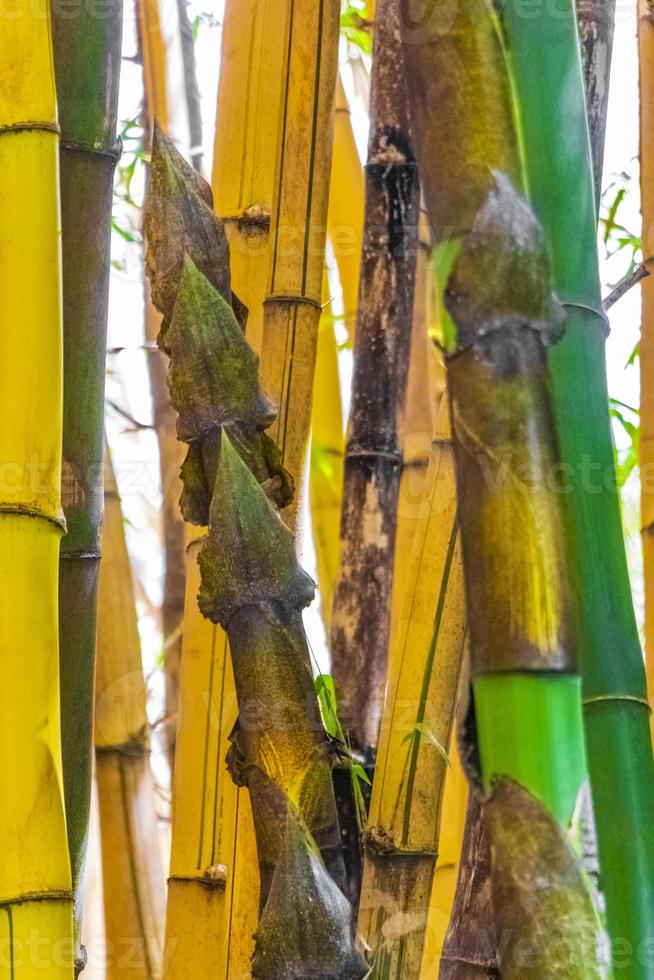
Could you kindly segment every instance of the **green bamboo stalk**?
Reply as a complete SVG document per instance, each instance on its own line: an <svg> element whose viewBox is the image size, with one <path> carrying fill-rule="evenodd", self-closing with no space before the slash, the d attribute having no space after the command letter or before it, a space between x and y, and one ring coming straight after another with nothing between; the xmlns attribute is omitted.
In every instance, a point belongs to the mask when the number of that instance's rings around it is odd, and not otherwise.
<svg viewBox="0 0 654 980"><path fill-rule="evenodd" d="M371 126L365 175L366 197L362 265L355 343L352 397L346 447L341 526L341 551L339 577L335 593L331 642L333 672L344 723L354 744L363 750L374 749L377 743L386 681L396 524L402 460L398 426L404 400L408 368L418 243L419 189L410 129L409 102L405 83L399 34L400 0L380 0L378 4L371 86Z"/></svg>
<svg viewBox="0 0 654 980"><path fill-rule="evenodd" d="M314 584L296 562L293 538L276 510L289 502L293 484L279 464L279 451L264 433L276 416L258 380L258 359L247 344L231 304L228 251L222 222L212 213L209 188L182 161L168 140L158 131L154 140L150 195L146 212L148 263L153 298L164 317L158 344L170 355L169 385L173 407L178 411L177 436L190 447L183 469L182 509L187 520L209 529L199 555L201 578L199 605L203 615L226 630L230 644L240 714L227 762L234 780L248 787L253 807L261 880L261 910L251 974L259 980L287 977L344 980L361 976L364 969L352 942L351 910L344 894L346 883L327 744L313 688L307 644L300 611L313 598ZM210 283L193 259L197 256L213 276Z"/></svg>
<svg viewBox="0 0 654 980"><path fill-rule="evenodd" d="M435 241L441 243L441 277L448 320L448 369L471 646L471 678L474 737L468 728L468 767L480 798L492 854L491 885L496 932L505 940L499 949L500 973L504 978L598 978L605 975L599 919L581 865L579 823L587 779L579 677L576 665L570 561L561 496L552 477L559 463L547 368L549 349L560 338L562 313L551 291L547 254L540 226L525 198L523 166L513 112L511 82L492 2L477 0L455 10L432 0L418 23L408 15L402 27L419 163ZM586 816L582 828L590 833L592 822Z"/></svg>
<svg viewBox="0 0 654 980"><path fill-rule="evenodd" d="M96 603L103 498L102 477L105 361L113 171L121 149L116 143L116 122L122 34L122 0L110 0L101 18L93 7L82 6L73 18L53 3L53 39L61 137L60 153L64 340L64 413L62 498L68 529L60 548L60 653L63 765L68 835L73 877L78 970L83 965L84 954L79 944L83 895L82 882L88 830L92 760Z"/></svg>
<svg viewBox="0 0 654 980"><path fill-rule="evenodd" d="M574 582L579 601L579 646L584 685L585 723L609 932L617 945L616 974L631 978L654 978L654 961L642 948L651 937L654 921L654 770L643 659L635 620L625 554L608 409L605 355L606 323L601 304L596 244L596 216L584 97L574 10L571 0L557 6L556 16L545 6L536 19L521 18L511 4L505 8L503 23L512 57L516 89L522 117L527 170L532 204L542 223L552 261L554 288L566 311L565 336L551 354L553 401L567 486L569 537L575 560Z"/></svg>

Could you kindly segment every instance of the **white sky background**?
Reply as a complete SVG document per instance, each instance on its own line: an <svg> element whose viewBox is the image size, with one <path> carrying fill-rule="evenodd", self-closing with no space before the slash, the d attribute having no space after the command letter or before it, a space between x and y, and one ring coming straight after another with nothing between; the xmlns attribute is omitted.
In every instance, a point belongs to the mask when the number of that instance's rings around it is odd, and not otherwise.
<svg viewBox="0 0 654 980"><path fill-rule="evenodd" d="M160 616L162 565L159 516L161 500L156 439L152 430L127 431L131 424L109 407L107 414L107 427L123 503L129 549L135 570L144 661L152 692L151 721L161 712L163 683L158 666L162 651ZM112 258L123 266L112 270L109 322L107 398L146 426L152 423L147 367L143 347L143 289L141 248L138 244L130 244L114 233ZM630 173L629 193L619 215L621 222L638 235L640 230L637 158L638 150L638 77L635 0L617 0L618 7L603 187L607 188L617 174ZM639 405L638 366L624 367L638 339L640 323L640 290L636 287L611 310L611 333L607 346L608 374L611 396L631 406ZM190 19L204 15L196 46L198 80L202 97L204 132L205 176L210 173L215 103L219 65L222 0L190 0ZM124 57L119 109L121 121L138 116L142 94L141 69L133 60L136 50L133 0L126 0ZM637 607L642 607L642 577L639 536L638 485L636 476L631 479L624 495L626 520L629 530L628 548ZM625 273L629 259L624 252L607 260L600 245L602 276L605 295ZM325 639L316 603L305 619L314 654L325 665ZM91 861L89 934L86 942L92 947L97 937L97 864ZM363 153L366 141L365 117L359 106L352 105L357 138ZM121 227L139 226L139 213L119 205L115 210ZM99 958L91 957L87 980L100 980L104 975ZM174 24L174 0L163 0L164 26ZM303 557L308 571L313 571L314 561L310 544ZM141 168L134 194L143 194L143 173ZM343 360L343 378L350 377L351 363ZM182 100L183 94L180 87L173 94L173 100ZM617 430L618 446L623 445L624 435Z"/></svg>

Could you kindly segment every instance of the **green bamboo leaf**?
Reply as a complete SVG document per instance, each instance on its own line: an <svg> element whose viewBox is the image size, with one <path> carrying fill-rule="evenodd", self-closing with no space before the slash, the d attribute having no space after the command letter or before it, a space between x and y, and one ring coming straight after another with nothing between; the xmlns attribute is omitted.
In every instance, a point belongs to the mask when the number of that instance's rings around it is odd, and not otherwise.
<svg viewBox="0 0 654 980"><path fill-rule="evenodd" d="M412 730L406 735L402 741L403 744L415 739L417 735L423 738L436 749L449 767L451 763L448 753L444 746L440 743L431 730L425 723L417 722L412 726Z"/></svg>

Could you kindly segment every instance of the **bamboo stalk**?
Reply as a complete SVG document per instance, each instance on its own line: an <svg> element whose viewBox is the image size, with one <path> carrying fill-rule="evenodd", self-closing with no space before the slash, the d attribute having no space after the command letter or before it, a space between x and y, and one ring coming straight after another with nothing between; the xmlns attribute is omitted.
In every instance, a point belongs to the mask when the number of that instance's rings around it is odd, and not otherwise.
<svg viewBox="0 0 654 980"><path fill-rule="evenodd" d="M640 346L641 391L640 420L641 517L644 565L645 617L645 646L649 696L654 696L654 387L651 383L654 373L654 250L654 12L648 0L641 0L638 10L638 31L640 62L640 152L641 202L643 221L642 239L644 263L651 273L642 283L642 320Z"/></svg>
<svg viewBox="0 0 654 980"><path fill-rule="evenodd" d="M259 904L259 885L252 814L247 789L237 787L226 772L225 761L238 712L229 649L224 631L201 617L196 601L200 583L197 557L201 541L189 542L186 557L186 590L173 805L172 850L166 928L166 978L172 980L190 975L240 980L249 976ZM247 340L255 349L260 346L264 301L268 278L267 247L275 161L274 149L279 115L287 0L268 0L265 4L228 2L224 17L212 184L216 210L223 218L231 249L231 276L234 290L248 309Z"/></svg>
<svg viewBox="0 0 654 980"><path fill-rule="evenodd" d="M3 329L2 383L0 387L0 459L4 475L0 495L0 660L4 669L0 691L0 752L3 760L0 778L0 836L4 851L0 868L0 932L5 974L16 980L35 980L46 973L53 980L73 980L73 959L71 874L64 809L59 718L57 576L60 541L64 524L61 506L62 368L58 176L59 146L49 4L19 2L0 30L0 289Z"/></svg>
<svg viewBox="0 0 654 980"><path fill-rule="evenodd" d="M105 927L107 946L106 980L131 977L137 980L153 980L162 976L163 930L165 910L165 891L153 781L149 761L148 720L146 710L147 692L143 670L131 570L128 556L120 500L110 460L107 455L102 560L99 579L97 683L95 729L96 765L102 857Z"/></svg>
<svg viewBox="0 0 654 980"><path fill-rule="evenodd" d="M321 614L328 637L330 628L334 591L339 559L339 533L343 471L344 434L337 347L334 321L329 300L328 285L326 271L323 292L325 303L318 334L314 395L312 409L310 468L309 472L311 523L315 550Z"/></svg>
<svg viewBox="0 0 654 980"><path fill-rule="evenodd" d="M330 636L335 583L338 574L340 547L339 535L343 473L344 429L335 327L326 270L323 285L323 311L319 327L311 426L310 497L313 536L316 555L321 614L328 638ZM329 241L335 258L342 295L344 325L352 342L355 328L360 270L364 201L363 170L354 138L347 100L339 72L336 88L333 164L331 174L327 223Z"/></svg>
<svg viewBox="0 0 654 980"><path fill-rule="evenodd" d="M483 822L482 810L477 800L471 795L468 808L457 888L450 926L445 941L438 980L497 980L499 976L496 951L498 940L495 934L490 884L491 878L491 856L487 832Z"/></svg>
<svg viewBox="0 0 654 980"><path fill-rule="evenodd" d="M596 218L580 64L573 4L565 3L554 16L550 9L529 23L505 10L504 25L512 54L517 94L522 112L527 175L534 208L543 225L546 242L552 258L554 287L566 310L566 335L552 350L551 363L555 416L566 477L568 520L575 561L574 581L579 600L579 645L584 685L585 723L609 934L635 951L650 933L654 914L654 841L649 830L654 819L654 777L645 676L626 562L609 419L604 348L606 332L601 302L596 247ZM650 977L651 967L632 954L622 972L626 978ZM566 205L571 199L577 202L573 217ZM544 101L532 97L535 91L548 93Z"/></svg>
<svg viewBox="0 0 654 980"><path fill-rule="evenodd" d="M232 308L223 297L231 297L228 266L221 249L213 256L212 271L221 281L220 293L188 256L207 239L197 233L195 189L199 184L160 136L156 136L147 216L149 273L155 300L165 316L159 343L170 354L170 397L178 413L178 434L190 444L184 467L184 513L195 523L209 526L198 557L201 576L199 603L203 616L223 626L229 637L240 720L230 737L229 770L236 783L247 786L253 803L261 884L261 909L252 968L256 978L323 975L329 978L362 974L350 935L350 908L343 894L344 868L325 736L320 723L300 611L313 594L313 584L297 564L291 535L272 507L287 505L292 487L278 460L279 454L265 432L275 417L257 379L258 360L246 343ZM167 197L168 208L158 206L164 185L156 175L170 173L187 179ZM181 218L191 248L178 236ZM225 872L211 876L225 887ZM218 239L221 227L215 218L212 224Z"/></svg>
<svg viewBox="0 0 654 980"><path fill-rule="evenodd" d="M387 699L382 723L365 846L364 874L358 928L377 957L383 959L388 978L419 978L426 927L439 848L440 823L447 766L443 753L448 752L465 635L465 619L460 540L455 483L454 460L448 421L449 407L445 398L434 430L434 447L427 480L427 491L416 530L405 600L391 652Z"/></svg>
<svg viewBox="0 0 654 980"><path fill-rule="evenodd" d="M605 138L608 106L611 63L615 20L615 0L576 0L577 18L581 44L583 73L590 135L596 201L598 205L601 195Z"/></svg>
<svg viewBox="0 0 654 980"><path fill-rule="evenodd" d="M341 534L341 560L332 625L332 667L344 722L354 743L364 751L375 747L383 703L390 622L390 603L401 458L398 437L398 417L402 409L408 365L417 250L418 184L411 143L408 104L398 40L399 12L396 0L390 0L378 9L371 91L371 129L366 177L366 215L351 408L346 448Z"/></svg>
<svg viewBox="0 0 654 980"><path fill-rule="evenodd" d="M263 386L279 413L270 434L281 450L283 464L299 484L310 430L312 396L320 313L333 133L333 110L337 68L340 3L336 0L289 0L285 42L280 135L278 139L270 234L271 252L268 292L264 306L261 370ZM299 493L285 519L293 526Z"/></svg>
<svg viewBox="0 0 654 980"><path fill-rule="evenodd" d="M172 771L174 767L180 677L180 667L185 588L185 531L179 505L181 486L179 471L183 458L175 433L175 414L171 407L166 381L166 360L154 345L161 325L160 318L151 303L146 284L145 307L145 336L149 345L148 364L152 401L153 423L158 443L162 497L162 519L164 562L162 617L166 686L165 709L166 722L165 739ZM194 100L195 70L192 38L188 37L188 22L185 0L177 0L172 19L170 7L166 13L173 26L161 19L165 12L157 0L137 0L139 44L143 71L144 107L148 122L148 146L155 119L162 128L182 133L191 150L198 138L198 107ZM178 75L173 75L175 41L179 43ZM184 100L175 99L175 85L181 81L184 89ZM199 141L201 145L201 118Z"/></svg>
<svg viewBox="0 0 654 980"><path fill-rule="evenodd" d="M350 343L353 343L356 323L361 262L362 237L364 220L365 186L364 174L354 135L349 108L340 73L337 78L335 103L333 163L330 184L328 216L328 235L336 262L343 298L344 322L349 334Z"/></svg>
<svg viewBox="0 0 654 980"><path fill-rule="evenodd" d="M426 216L421 211L419 244L407 380L404 401L398 423L398 436L401 448L402 460L398 501L391 606L391 639L397 628L411 573L412 552L422 504L427 488L433 429L432 416L437 410L444 383L444 376L436 384L436 371L431 369L435 346L428 340L427 327L430 314L429 307L428 265L430 253ZM392 638L390 656L395 645Z"/></svg>
<svg viewBox="0 0 654 980"><path fill-rule="evenodd" d="M499 951L501 976L522 979L530 973L519 950L528 942L539 978L569 976L600 978L606 971L594 901L582 871L576 824L584 796L586 765L579 679L574 658L575 629L571 593L572 550L566 540L562 499L551 478L557 464L557 443L547 375L548 349L560 335L562 315L551 291L547 255L540 227L521 191L525 183L513 113L511 84L493 5L481 0L453 13L433 2L419 23L404 21L405 50L424 191L436 242L447 240L449 264L441 271L447 320L448 373L471 644L471 673L475 723L474 740L466 733L471 753L479 752L478 787L492 851L491 889L496 930L507 942ZM468 760L471 776L476 770L474 753Z"/></svg>
<svg viewBox="0 0 654 980"><path fill-rule="evenodd" d="M75 19L56 12L53 21L54 57L61 130L60 156L64 342L64 402L62 499L68 530L60 545L60 658L63 762L67 823L75 899L76 942L80 944L84 869L88 832L92 771L97 585L100 556L100 530L103 504L102 475L104 391L113 175L120 149L115 143L122 30L122 0L112 0L101 19L88 7ZM81 948L76 952L81 965L85 958Z"/></svg>
<svg viewBox="0 0 654 980"><path fill-rule="evenodd" d="M226 5L222 35L221 68L217 107L212 183L216 211L224 221L230 247L233 289L248 308L247 334L249 343L256 352L261 350L264 310L270 263L270 220L275 180L276 150L281 124L286 35L290 0L231 0Z"/></svg>

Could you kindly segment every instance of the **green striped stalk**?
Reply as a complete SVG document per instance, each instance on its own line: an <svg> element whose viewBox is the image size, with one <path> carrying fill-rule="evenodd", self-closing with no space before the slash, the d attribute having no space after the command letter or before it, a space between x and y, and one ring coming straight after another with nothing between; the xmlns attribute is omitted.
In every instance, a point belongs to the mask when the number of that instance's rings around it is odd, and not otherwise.
<svg viewBox="0 0 654 980"><path fill-rule="evenodd" d="M512 3L504 9L503 24L511 57L521 118L531 202L542 223L553 270L554 288L566 312L565 337L552 351L551 365L554 407L566 479L570 550L576 557L574 574L579 606L579 644L584 685L585 725L609 932L616 946L615 971L619 977L654 978L654 959L650 948L654 928L654 771L643 660L635 620L625 554L608 409L605 355L606 323L601 304L596 245L596 213L576 26L572 0L563 0L554 12L545 4L537 17L524 18Z"/></svg>
<svg viewBox="0 0 654 980"><path fill-rule="evenodd" d="M99 536L103 502L102 478L104 391L113 173L120 149L116 142L117 100L121 58L122 0L110 0L100 17L93 6L82 5L74 17L53 3L54 56L61 136L60 154L64 339L64 414L62 498L68 530L60 548L60 653L63 765L67 824L73 876L78 957L84 958L79 946L82 903L82 880L87 841L91 783L97 578L100 552Z"/></svg>
<svg viewBox="0 0 654 980"><path fill-rule="evenodd" d="M548 259L540 227L524 195L524 176L513 112L511 83L492 0L473 0L456 8L431 0L409 5L403 26L407 72L413 97L412 115L427 209L442 261L440 270L448 327L448 370L471 646L471 709L468 713L469 771L476 776L492 853L491 888L502 978L598 978L606 975L601 925L581 862L581 834L593 831L588 798L580 681L575 658L575 613L561 494L557 480L558 454L547 367L550 348L561 336L562 312L551 291Z"/></svg>
<svg viewBox="0 0 654 980"><path fill-rule="evenodd" d="M226 629L230 645L240 718L232 735L227 765L235 781L250 790L261 878L261 907L252 968L255 980L278 980L282 978L338 980L360 977L365 970L352 941L351 909L345 895L345 873L326 736L319 715L300 610L313 598L314 584L297 563L292 535L277 512L291 500L292 482L279 463L279 450L264 432L277 417L259 384L258 359L246 342L231 301L228 248L222 223L212 212L210 188L194 173L160 131L155 132L145 227L152 298L164 317L158 343L170 357L169 385L172 405L178 413L177 436L190 447L182 469L184 518L209 530L199 554L201 580L198 606L205 617Z"/></svg>

